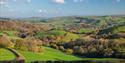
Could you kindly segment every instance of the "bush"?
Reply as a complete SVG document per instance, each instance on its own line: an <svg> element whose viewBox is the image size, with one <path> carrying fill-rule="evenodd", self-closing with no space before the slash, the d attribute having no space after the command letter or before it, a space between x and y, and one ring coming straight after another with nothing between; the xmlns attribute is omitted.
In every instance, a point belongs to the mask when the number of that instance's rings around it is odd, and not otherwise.
<svg viewBox="0 0 125 63"><path fill-rule="evenodd" d="M63 46L59 46L59 48L61 51L65 51L65 48Z"/></svg>
<svg viewBox="0 0 125 63"><path fill-rule="evenodd" d="M68 32L56 30L51 30L53 31L41 32L37 33L36 37L42 40L45 39L49 41L47 42L51 41L49 42L68 42L73 41L79 38L79 35Z"/></svg>
<svg viewBox="0 0 125 63"><path fill-rule="evenodd" d="M80 37L76 34L70 33L66 33L62 39L61 38L60 42L68 42L73 41L78 39Z"/></svg>
<svg viewBox="0 0 125 63"><path fill-rule="evenodd" d="M52 43L51 42L51 47L55 49L59 49L59 48L56 44Z"/></svg>
<svg viewBox="0 0 125 63"><path fill-rule="evenodd" d="M108 57L113 55L112 54L115 52L110 48L106 48L108 49L104 49L104 56Z"/></svg>
<svg viewBox="0 0 125 63"><path fill-rule="evenodd" d="M25 39L17 40L19 41L15 43L15 49L26 51L39 52L40 52L44 49L41 48L42 44L39 42L38 41L38 40L30 38Z"/></svg>
<svg viewBox="0 0 125 63"><path fill-rule="evenodd" d="M66 54L70 54L68 55L73 54L73 50L71 49L67 49L66 52Z"/></svg>
<svg viewBox="0 0 125 63"><path fill-rule="evenodd" d="M15 41L15 45L14 48L20 50L24 51L28 51L26 41L23 39L19 39Z"/></svg>
<svg viewBox="0 0 125 63"><path fill-rule="evenodd" d="M13 48L14 46L14 45L11 41L8 36L4 35L0 37L0 47L5 48Z"/></svg>

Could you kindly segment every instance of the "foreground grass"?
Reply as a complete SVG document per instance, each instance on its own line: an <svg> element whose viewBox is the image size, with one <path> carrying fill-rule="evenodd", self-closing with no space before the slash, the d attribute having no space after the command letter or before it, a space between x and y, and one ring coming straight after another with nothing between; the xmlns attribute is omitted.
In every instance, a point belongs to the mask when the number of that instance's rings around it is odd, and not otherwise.
<svg viewBox="0 0 125 63"><path fill-rule="evenodd" d="M61 60L66 61L74 61L83 60L94 61L98 61L96 60L100 61L104 61L111 60L109 61L116 60L118 59L108 58L81 58L76 56L70 55L68 55L58 50L47 47L43 47L44 49L44 51L40 53L35 53L27 51L19 51L23 56L24 54L25 59L26 57L26 62L41 61L63 61ZM0 49L0 61L7 60L11 60L15 59L15 55L11 52L5 49Z"/></svg>
<svg viewBox="0 0 125 63"><path fill-rule="evenodd" d="M0 49L0 61L8 60L12 60L15 59L15 55L11 52L5 49L1 48Z"/></svg>
<svg viewBox="0 0 125 63"><path fill-rule="evenodd" d="M76 56L70 55L68 55L64 53L54 49L47 47L43 47L45 50L41 53L36 53L25 51L20 51L21 55L22 53L26 59L26 62L39 61L62 61L60 60L67 61L74 61L83 60L87 60L92 61L90 60L94 61L98 61L97 60L103 61L104 59L104 61L107 60L115 60L117 59L109 58L81 58Z"/></svg>
<svg viewBox="0 0 125 63"><path fill-rule="evenodd" d="M26 62L39 61L50 61L48 60L52 61L56 61L59 60L57 61L62 60L68 61L77 60L81 60L83 59L75 56L69 55L64 54L64 53L54 49L46 47L44 47L44 51L41 53L36 53L30 52L26 51L28 52L24 51L20 51L20 53L22 53L26 59Z"/></svg>

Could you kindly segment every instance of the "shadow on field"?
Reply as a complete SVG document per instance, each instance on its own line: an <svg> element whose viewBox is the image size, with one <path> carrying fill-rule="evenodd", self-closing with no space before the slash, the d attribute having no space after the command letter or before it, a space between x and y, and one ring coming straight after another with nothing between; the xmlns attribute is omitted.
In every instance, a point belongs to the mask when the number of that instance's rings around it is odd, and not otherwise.
<svg viewBox="0 0 125 63"><path fill-rule="evenodd" d="M113 60L109 61L91 61L87 60L89 61L36 61L31 63L125 63L125 60L119 60L111 61Z"/></svg>
<svg viewBox="0 0 125 63"><path fill-rule="evenodd" d="M92 60L94 61L88 61L90 60L86 61L38 61L30 62L18 61L0 61L0 63L125 63L125 60L114 60L102 61L100 60L96 61Z"/></svg>

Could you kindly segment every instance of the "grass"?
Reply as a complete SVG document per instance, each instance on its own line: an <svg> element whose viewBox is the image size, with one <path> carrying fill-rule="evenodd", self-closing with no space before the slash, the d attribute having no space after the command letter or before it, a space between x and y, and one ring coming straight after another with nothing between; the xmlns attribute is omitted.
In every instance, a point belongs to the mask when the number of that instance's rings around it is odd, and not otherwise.
<svg viewBox="0 0 125 63"><path fill-rule="evenodd" d="M43 32L39 32L37 35L37 37L41 38L49 36L60 36L65 34L67 32L63 31L57 30L53 30L51 31Z"/></svg>
<svg viewBox="0 0 125 63"><path fill-rule="evenodd" d="M77 60L81 60L83 59L75 56L69 55L68 55L58 50L47 47L43 47L44 49L45 50L41 53L36 53L25 51L20 51L20 53L22 53L26 59L26 62L39 61L49 61L47 60L56 61L63 60L68 61Z"/></svg>
<svg viewBox="0 0 125 63"><path fill-rule="evenodd" d="M117 28L119 32L125 32L125 26L122 26Z"/></svg>
<svg viewBox="0 0 125 63"><path fill-rule="evenodd" d="M47 47L42 47L45 49L44 52L40 53L36 53L25 51L20 51L20 53L22 53L26 59L26 62L39 61L62 61L60 60L67 61L72 61L85 60L94 61L101 60L99 61L106 60L115 60L117 59L109 58L81 58L76 56L70 55L68 55L58 50Z"/></svg>
<svg viewBox="0 0 125 63"><path fill-rule="evenodd" d="M68 42L73 41L79 38L79 35L72 33L64 31L58 30L53 30L45 32L40 32L35 36L41 39L41 38L50 37L48 38L60 37L64 37L62 38L57 42Z"/></svg>
<svg viewBox="0 0 125 63"><path fill-rule="evenodd" d="M64 36L65 37L61 39L60 42L68 42L73 41L77 39L79 39L79 35L71 33L68 33Z"/></svg>
<svg viewBox="0 0 125 63"><path fill-rule="evenodd" d="M79 30L80 33L84 33L93 32L95 30L89 29L83 29L85 28Z"/></svg>
<svg viewBox="0 0 125 63"><path fill-rule="evenodd" d="M51 48L47 47L43 47L44 49L44 51L40 53L35 53L27 51L17 51L20 52L23 56L24 54L25 59L26 57L26 62L41 61L62 61L60 60L67 61L75 61L82 60L95 61L99 60L100 61L105 60L103 61L110 60L115 60L117 59L109 58L81 58L76 56L70 55L68 55L58 50ZM5 49L0 49L0 61L7 60L13 60L15 57L12 52L9 51Z"/></svg>
<svg viewBox="0 0 125 63"><path fill-rule="evenodd" d="M66 32L65 31L57 30L53 30L49 32L47 32L56 36L64 35Z"/></svg>
<svg viewBox="0 0 125 63"><path fill-rule="evenodd" d="M4 34L0 32L0 35L2 35Z"/></svg>
<svg viewBox="0 0 125 63"><path fill-rule="evenodd" d="M119 44L120 45L125 44L125 38L116 38L111 40L115 41L113 42ZM125 50L125 49L123 50L124 52ZM120 48L121 48L121 47L120 46Z"/></svg>
<svg viewBox="0 0 125 63"><path fill-rule="evenodd" d="M15 35L19 32L15 31L0 31L0 35L7 34L9 36L17 36Z"/></svg>
<svg viewBox="0 0 125 63"><path fill-rule="evenodd" d="M47 47L43 47L44 49L44 51L40 53L35 53L27 51L19 51L23 56L24 54L25 59L26 57L26 62L39 61L49 61L47 60L54 61L60 61L61 60L68 61L83 60L115 60L112 58L81 58L76 56L70 55L68 55L58 50ZM45 32L46 33L49 35L57 35L55 36L61 35L65 35L63 34L67 33L65 37L64 36L63 41L71 39L73 39L80 38L75 34L73 34L68 32L56 30L52 30L52 31L47 32L49 33ZM13 53L5 49L0 49L0 61L7 60L11 60L15 58L15 57ZM5 32L10 36L8 37L14 38L12 39L17 38L17 39L19 38L15 36L15 33L17 32L13 31L3 31ZM2 32L0 32L0 34L5 34ZM39 33L38 35L40 35Z"/></svg>
<svg viewBox="0 0 125 63"><path fill-rule="evenodd" d="M64 33L68 33L67 32L59 30L51 30L53 31L48 31L47 34L49 35L60 36L66 34Z"/></svg>
<svg viewBox="0 0 125 63"><path fill-rule="evenodd" d="M12 60L15 59L15 55L11 52L5 49L1 48L0 49L0 61L8 60Z"/></svg>
<svg viewBox="0 0 125 63"><path fill-rule="evenodd" d="M121 32L125 33L125 26L120 26L112 31L115 33L117 33Z"/></svg>

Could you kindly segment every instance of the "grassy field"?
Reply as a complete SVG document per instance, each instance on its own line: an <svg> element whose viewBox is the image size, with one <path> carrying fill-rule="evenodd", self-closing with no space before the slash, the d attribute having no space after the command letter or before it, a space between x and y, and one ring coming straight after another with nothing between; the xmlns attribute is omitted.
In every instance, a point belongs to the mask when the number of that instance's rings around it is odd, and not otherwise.
<svg viewBox="0 0 125 63"><path fill-rule="evenodd" d="M63 60L68 61L77 60L81 60L83 59L75 56L69 55L67 55L64 53L54 49L46 47L42 47L44 48L44 51L41 53L36 53L30 52L26 51L28 52L24 51L20 51L20 53L22 53L26 59L26 62L37 61L46 61L48 60L55 61Z"/></svg>
<svg viewBox="0 0 125 63"><path fill-rule="evenodd" d="M121 26L120 28L119 26L117 30L120 32L125 32L125 26Z"/></svg>
<svg viewBox="0 0 125 63"><path fill-rule="evenodd" d="M46 47L42 47L44 48L43 52L39 53L35 53L27 51L21 51L17 50L23 55L24 55L25 59L26 57L26 62L39 61L49 61L47 60L54 61L62 61L60 60L68 61L83 60L115 60L112 58L81 58L76 56L70 55L68 55L58 50L52 48ZM0 61L7 60L13 60L15 57L13 53L5 49L0 49ZM48 35L57 35L55 36L62 35L63 35L67 32L63 31L53 30L55 31L50 31L49 33L51 34L49 34L46 32ZM15 33L17 32L11 31L5 31L9 36L11 38L16 38ZM68 33L65 37L64 39L68 40L66 39L71 37L72 39L73 37L76 38L77 36L77 35L70 33ZM0 34L5 34L2 32L0 32ZM45 33L41 33L41 35L43 34ZM82 31L84 31L83 29Z"/></svg>
<svg viewBox="0 0 125 63"><path fill-rule="evenodd" d="M56 36L61 36L65 34L66 33L68 32L57 30L53 30L51 31L44 32L40 32L37 34L37 38L38 37L42 38L48 36L53 36L51 35Z"/></svg>
<svg viewBox="0 0 125 63"><path fill-rule="evenodd" d="M85 28L79 30L80 33L85 33L94 32L94 30L90 29L83 29Z"/></svg>
<svg viewBox="0 0 125 63"><path fill-rule="evenodd" d="M60 60L67 61L72 61L83 60L87 60L91 61L92 59L93 61L100 60L117 60L113 58L81 58L76 56L70 55L68 55L62 52L55 49L54 49L47 47L42 47L45 49L44 52L40 53L36 53L23 51L20 51L20 53L22 53L26 59L26 62L39 61L50 61L48 60L53 61L62 61Z"/></svg>
<svg viewBox="0 0 125 63"><path fill-rule="evenodd" d="M0 31L1 36L3 34L7 34L9 36L14 36L19 32L15 31Z"/></svg>
<svg viewBox="0 0 125 63"><path fill-rule="evenodd" d="M15 55L11 52L5 49L0 48L0 61L7 60L13 60L15 57Z"/></svg>
<svg viewBox="0 0 125 63"><path fill-rule="evenodd" d="M82 60L90 60L88 61L94 60L92 61L101 60L116 60L112 58L81 58L76 56L70 55L68 55L58 50L47 47L43 47L44 49L45 50L41 53L35 53L27 51L19 51L23 56L24 54L25 59L26 57L26 62L41 61L61 61L61 60L65 61L69 61ZM9 51L4 49L0 49L0 61L7 60L13 60L15 57L12 52Z"/></svg>
<svg viewBox="0 0 125 63"><path fill-rule="evenodd" d="M113 34L114 33L124 32L125 34L125 26L120 26L116 28L113 30Z"/></svg>
<svg viewBox="0 0 125 63"><path fill-rule="evenodd" d="M42 32L37 33L36 37L38 37L40 39L47 37L53 38L54 37L62 37L63 36L63 38L62 38L58 41L56 42L69 42L75 40L79 38L79 35L72 33L64 31L58 30L50 30L52 31Z"/></svg>

